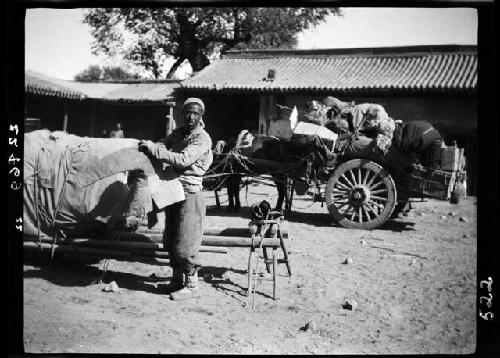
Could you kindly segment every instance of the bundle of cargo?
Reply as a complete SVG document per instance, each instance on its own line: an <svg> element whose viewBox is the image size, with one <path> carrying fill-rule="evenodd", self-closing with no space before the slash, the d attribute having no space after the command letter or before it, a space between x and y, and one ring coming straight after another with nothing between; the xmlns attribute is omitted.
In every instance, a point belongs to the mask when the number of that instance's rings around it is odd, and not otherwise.
<svg viewBox="0 0 500 358"><path fill-rule="evenodd" d="M151 161L148 156L138 150L138 141L134 139L111 139L80 137L62 132L51 132L47 130L38 130L25 134L24 142L23 231L26 236L49 237L88 234L107 227L109 223L121 223L126 226L126 221L133 217L142 220L144 216L153 211L153 203L160 209L170 204L184 200L182 187L171 167L163 167L160 163Z"/></svg>
<svg viewBox="0 0 500 358"><path fill-rule="evenodd" d="M465 170L465 162L464 149L457 147L456 142L451 146L447 146L443 143L440 158L440 169L446 171L450 171Z"/></svg>
<svg viewBox="0 0 500 358"><path fill-rule="evenodd" d="M271 123L269 131L269 135L289 140L296 140L302 138L319 138L330 150L334 149L338 135L327 128L326 127L309 122L299 120L299 114L296 106L292 109L280 105L280 108L292 111L288 119L282 119ZM281 122L281 127L286 127L285 130L278 131L278 133L274 132L273 124L278 122Z"/></svg>

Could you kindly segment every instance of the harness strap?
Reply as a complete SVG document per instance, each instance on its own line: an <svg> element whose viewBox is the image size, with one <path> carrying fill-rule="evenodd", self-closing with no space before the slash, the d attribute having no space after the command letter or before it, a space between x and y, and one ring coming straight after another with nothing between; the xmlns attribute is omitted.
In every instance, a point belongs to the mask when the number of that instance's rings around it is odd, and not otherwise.
<svg viewBox="0 0 500 358"><path fill-rule="evenodd" d="M433 130L435 130L432 126L426 130L422 133L422 136L425 136L426 135Z"/></svg>

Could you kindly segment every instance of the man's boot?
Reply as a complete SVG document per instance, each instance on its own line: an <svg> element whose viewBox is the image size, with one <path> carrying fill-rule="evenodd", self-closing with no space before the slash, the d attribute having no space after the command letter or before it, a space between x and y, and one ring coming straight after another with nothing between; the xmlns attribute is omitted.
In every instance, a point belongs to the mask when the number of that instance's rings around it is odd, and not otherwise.
<svg viewBox="0 0 500 358"><path fill-rule="evenodd" d="M180 301L200 296L199 295L198 280L198 276L197 272L192 275L186 275L184 286L182 289L175 291L170 294L171 299L176 301Z"/></svg>
<svg viewBox="0 0 500 358"><path fill-rule="evenodd" d="M239 198L239 194L237 194L238 196L236 198L235 202L234 211L237 212L241 209L241 204Z"/></svg>
<svg viewBox="0 0 500 358"><path fill-rule="evenodd" d="M184 286L184 274L182 268L173 268L173 272L172 277L170 282L166 287L165 289L168 294L179 290L183 288Z"/></svg>

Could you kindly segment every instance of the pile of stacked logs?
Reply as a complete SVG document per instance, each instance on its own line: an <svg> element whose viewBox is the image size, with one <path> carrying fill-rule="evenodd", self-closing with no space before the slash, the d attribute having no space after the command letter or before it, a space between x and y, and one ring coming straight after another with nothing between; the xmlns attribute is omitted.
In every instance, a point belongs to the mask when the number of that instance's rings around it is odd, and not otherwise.
<svg viewBox="0 0 500 358"><path fill-rule="evenodd" d="M140 258L150 258L156 261L162 261L169 258L168 252L163 248L163 235L161 231L148 229L141 227L135 232L120 232L113 235L111 240L79 237L55 239L48 237L42 237L24 236L24 249L33 249L51 252L68 253L129 259ZM205 228L200 252L219 253L227 253L227 247L251 247L252 239L248 228ZM263 246L279 247L279 240L271 238L264 238ZM287 231L282 233L287 238Z"/></svg>

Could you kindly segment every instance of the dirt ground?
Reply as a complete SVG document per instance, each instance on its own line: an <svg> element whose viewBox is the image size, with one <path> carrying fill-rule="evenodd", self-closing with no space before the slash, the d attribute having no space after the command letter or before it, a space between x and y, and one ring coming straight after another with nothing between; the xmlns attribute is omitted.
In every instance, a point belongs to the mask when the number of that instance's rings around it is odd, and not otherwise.
<svg viewBox="0 0 500 358"><path fill-rule="evenodd" d="M287 278L285 266L279 265L279 300L272 300L272 282L264 281L258 284L254 310L246 293L248 248L230 248L228 254L202 253L201 297L182 303L172 301L164 293L164 285L170 281L171 269L166 265L111 259L103 283L96 283L101 276L105 260L65 256L57 258L49 268L47 255L26 255L24 265L24 344L26 352L77 353L131 353L268 354L450 354L474 352L476 339L476 200L472 197L465 198L458 205L436 200L413 204L414 210L407 216L387 223L384 227L370 231L343 229L332 222L325 208L305 197L296 197L293 212L286 217L291 240L287 242L293 274ZM212 192L206 192L207 213L206 227L248 227L248 206L267 198L273 205L276 199L275 189L264 186L251 186L246 194L242 192L243 209L238 213L227 213L224 206L217 210ZM120 288L119 292L102 292L103 285L115 280ZM352 309L345 305L346 301L352 304Z"/></svg>

